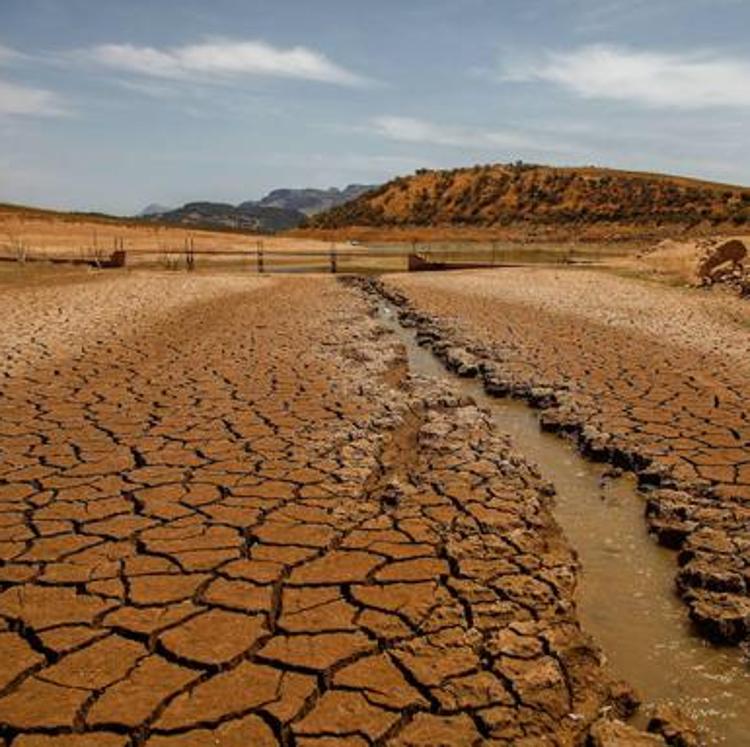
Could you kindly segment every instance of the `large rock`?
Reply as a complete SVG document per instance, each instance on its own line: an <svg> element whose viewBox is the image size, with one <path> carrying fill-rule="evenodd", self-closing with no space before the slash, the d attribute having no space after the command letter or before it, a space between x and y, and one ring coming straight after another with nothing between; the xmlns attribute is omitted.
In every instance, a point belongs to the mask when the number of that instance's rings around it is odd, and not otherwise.
<svg viewBox="0 0 750 747"><path fill-rule="evenodd" d="M714 238L680 241L666 240L639 255L638 261L641 267L657 273L677 278L692 285L710 285L717 282L729 282L738 277L743 277L748 268L748 248L745 241L739 238Z"/></svg>
<svg viewBox="0 0 750 747"><path fill-rule="evenodd" d="M720 280L724 275L728 275L742 263L747 257L748 252L744 242L738 239L727 240L711 242L704 246L697 265L696 273L700 282Z"/></svg>

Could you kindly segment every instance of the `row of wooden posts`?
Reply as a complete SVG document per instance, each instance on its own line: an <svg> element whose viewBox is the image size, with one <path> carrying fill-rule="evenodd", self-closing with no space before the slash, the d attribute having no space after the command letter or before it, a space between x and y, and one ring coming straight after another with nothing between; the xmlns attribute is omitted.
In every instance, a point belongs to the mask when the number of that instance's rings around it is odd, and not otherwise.
<svg viewBox="0 0 750 747"><path fill-rule="evenodd" d="M256 270L260 274L267 272L268 258L281 258L289 263L292 257L298 257L304 265L314 259L326 264L333 275L339 271L340 260L348 258L360 258L372 260L376 258L391 259L398 257L405 259L409 270L425 270L496 265L497 243L492 241L491 262L460 262L444 260L439 253L433 254L428 244L421 247L413 240L410 247L400 250L374 247L363 251L361 247L351 250L338 248L332 241L327 249L304 251L266 250L262 239L256 240L254 248L233 248L224 250L204 248L196 248L195 239L191 236L185 237L181 253L177 247L172 251L161 249L138 249L126 250L124 237L112 236L112 253L106 253L95 231L92 246L78 257L59 257L28 253L25 246L12 256L0 255L0 260L68 262L87 264L98 267L125 267L129 255L133 258L150 255L161 255L166 258L169 266L177 266L183 256L186 270L195 271L197 255L234 257L251 261L255 259Z"/></svg>
<svg viewBox="0 0 750 747"><path fill-rule="evenodd" d="M184 252L186 267L189 272L195 270L195 250L194 239L191 237L187 237L184 242ZM263 241L256 241L256 262L257 272L262 275L265 271L265 251ZM338 267L338 254L334 243L331 243L328 255L329 268L331 273L336 274ZM306 256L301 253L300 256ZM217 254L222 254L218 251Z"/></svg>

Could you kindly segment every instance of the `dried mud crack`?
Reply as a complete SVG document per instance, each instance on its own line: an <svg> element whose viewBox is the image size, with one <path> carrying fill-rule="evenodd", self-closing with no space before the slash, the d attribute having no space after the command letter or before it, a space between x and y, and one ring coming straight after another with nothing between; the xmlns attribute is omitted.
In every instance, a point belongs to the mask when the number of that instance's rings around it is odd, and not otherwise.
<svg viewBox="0 0 750 747"><path fill-rule="evenodd" d="M402 349L369 315L367 303L353 291L324 278L256 280L212 276L190 279L145 274L104 281L5 291L0 306L14 328L0 337L5 366L0 393L0 743L17 747L186 747L194 745L382 745L579 744L590 738L602 745L621 725L599 719L603 709L627 710L627 697L605 674L599 654L577 624L573 600L577 563L547 511L544 484L477 408L436 383L407 376Z"/></svg>
<svg viewBox="0 0 750 747"><path fill-rule="evenodd" d="M402 323L416 327L419 343L428 346L459 376L480 377L489 395L521 397L542 411L539 419L544 430L562 433L575 441L585 456L636 472L640 485L649 492L646 508L647 523L662 544L678 550L677 587L701 633L717 642L746 643L750 637L750 422L745 404L750 397L748 358L750 347L747 310L732 299L711 299L689 292L656 287L591 272L520 270L495 273L392 278L369 285L400 308Z"/></svg>

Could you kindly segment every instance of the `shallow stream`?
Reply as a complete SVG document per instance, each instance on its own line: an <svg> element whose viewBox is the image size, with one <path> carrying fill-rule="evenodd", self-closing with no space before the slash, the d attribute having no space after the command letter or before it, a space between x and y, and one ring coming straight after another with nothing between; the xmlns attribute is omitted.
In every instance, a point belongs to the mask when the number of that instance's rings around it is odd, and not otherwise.
<svg viewBox="0 0 750 747"><path fill-rule="evenodd" d="M511 435L518 450L531 462L536 463L544 478L554 483L557 491L553 513L582 563L576 599L580 623L603 650L612 672L635 687L643 701L639 723L643 723L651 703L674 703L694 718L708 744L750 745L750 664L738 648L714 646L697 635L674 589L676 566L674 553L658 545L647 532L643 499L630 475L613 480L604 476L608 467L586 461L567 440L541 431L536 413L522 401L487 396L480 380L460 378L448 371L432 353L416 344L414 332L399 325L396 309L384 303L380 307L379 320L399 337L406 347L410 372L449 380L452 387L473 398L479 406L489 411L498 430Z"/></svg>

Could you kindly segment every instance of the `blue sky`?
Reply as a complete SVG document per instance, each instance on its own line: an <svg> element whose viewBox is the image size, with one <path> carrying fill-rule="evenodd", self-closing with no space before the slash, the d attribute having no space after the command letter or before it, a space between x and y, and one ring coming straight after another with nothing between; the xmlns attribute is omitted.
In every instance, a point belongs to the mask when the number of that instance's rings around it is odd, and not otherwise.
<svg viewBox="0 0 750 747"><path fill-rule="evenodd" d="M93 209L128 214L153 201L174 205L196 198L240 202L281 186L341 186L353 182L376 182L423 167L447 167L520 159L538 163L591 164L693 175L750 185L750 0L378 0L76 0L0 0L0 200L55 207Z"/></svg>

